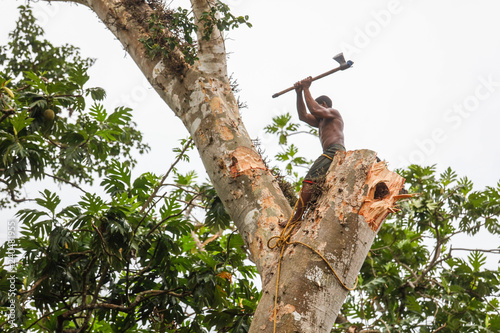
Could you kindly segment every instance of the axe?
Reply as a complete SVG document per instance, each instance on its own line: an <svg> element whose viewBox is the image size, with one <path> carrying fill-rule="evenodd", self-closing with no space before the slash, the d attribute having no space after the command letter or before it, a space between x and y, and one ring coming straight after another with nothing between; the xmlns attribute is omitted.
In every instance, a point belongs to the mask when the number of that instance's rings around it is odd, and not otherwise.
<svg viewBox="0 0 500 333"><path fill-rule="evenodd" d="M312 82L313 81L317 80L334 73L340 70L344 70L350 68L353 64L354 63L350 60L346 62L343 53L339 53L339 54L332 58L340 64L340 66L324 73L312 78ZM272 94L272 98L275 98L279 96L295 89L293 86L291 87L286 89L273 95Z"/></svg>

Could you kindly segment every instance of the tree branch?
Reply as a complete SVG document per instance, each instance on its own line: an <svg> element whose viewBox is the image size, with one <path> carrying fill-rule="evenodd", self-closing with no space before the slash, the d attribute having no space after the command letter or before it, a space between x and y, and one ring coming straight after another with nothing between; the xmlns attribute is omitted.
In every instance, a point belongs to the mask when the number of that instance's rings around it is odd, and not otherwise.
<svg viewBox="0 0 500 333"><path fill-rule="evenodd" d="M191 206L192 202L194 202L200 194L199 194L195 196L186 204L186 205L181 212L168 216L167 217L163 219L152 228L151 229L148 234L147 233L146 239L162 224L168 220L182 215L186 210L187 209Z"/></svg>
<svg viewBox="0 0 500 333"><path fill-rule="evenodd" d="M72 186L73 187L78 189L84 193L89 193L83 189L77 184L61 177L53 175L46 173L43 174L46 176L55 179Z"/></svg>
<svg viewBox="0 0 500 333"><path fill-rule="evenodd" d="M26 329L28 332L30 328L37 324L44 329L46 329L48 332L48 329L47 329L40 324L38 324L38 322L47 317L55 313L61 309L55 309L55 310L48 312L47 312L42 315L28 327Z"/></svg>
<svg viewBox="0 0 500 333"><path fill-rule="evenodd" d="M414 271L407 265L399 260L399 258L395 255L393 251L389 249L389 251L393 256L394 260L403 267L417 280L418 280L418 276L415 271ZM414 287L413 285L412 287Z"/></svg>
<svg viewBox="0 0 500 333"><path fill-rule="evenodd" d="M436 245L434 249L434 255L432 259L427 266L422 272L420 276L412 282L415 286L419 284L422 279L439 263L443 261L442 260L438 260L441 254L441 252L442 240L440 236L439 227L437 224L437 220L436 218L436 222L433 226L436 234Z"/></svg>
<svg viewBox="0 0 500 333"><path fill-rule="evenodd" d="M388 333L392 333L391 332L386 322L380 318L378 319L377 320L383 323Z"/></svg>
<svg viewBox="0 0 500 333"><path fill-rule="evenodd" d="M500 254L500 249L476 249L458 248L450 248L450 251L462 251L479 252L483 252L487 253Z"/></svg>
<svg viewBox="0 0 500 333"><path fill-rule="evenodd" d="M0 111L3 113L1 117L0 118L0 123L2 122L10 116L15 114L15 110L13 109L9 109L5 110Z"/></svg>
<svg viewBox="0 0 500 333"><path fill-rule="evenodd" d="M207 74L222 78L228 82L228 77L226 65L226 56L225 43L222 34L214 24L213 30L208 40L204 39L205 30L204 26L206 22L201 20L202 15L211 11L216 4L216 0L191 0L191 4L195 18L195 22L198 27L197 33L198 49L198 57L200 60L200 70Z"/></svg>
<svg viewBox="0 0 500 333"><path fill-rule="evenodd" d="M49 277L49 275L45 275L34 283L31 289L24 291L19 291L19 294L26 294L26 298L29 297L40 284Z"/></svg>
<svg viewBox="0 0 500 333"><path fill-rule="evenodd" d="M87 0L43 0L49 3L52 2L60 2L75 3L83 5L88 7L89 5Z"/></svg>
<svg viewBox="0 0 500 333"><path fill-rule="evenodd" d="M179 288L169 290L148 290L138 293L136 298L134 302L129 305L131 306L126 306L108 303L102 303L88 304L79 306L67 311L60 315L65 319L72 315L86 310L107 309L116 310L121 312L128 313L135 309L140 303L153 297L164 295L166 294L172 296L180 298L191 295L191 291L180 293L173 292ZM59 309L52 312L60 311L62 309Z"/></svg>
<svg viewBox="0 0 500 333"><path fill-rule="evenodd" d="M10 196L12 201L16 203L19 203L27 201L35 201L35 199L22 198L22 199L17 198L14 189L13 189L9 187L9 183L5 180L0 178L0 182L4 183L6 186L6 191L8 192Z"/></svg>
<svg viewBox="0 0 500 333"><path fill-rule="evenodd" d="M117 254L111 253L106 249L106 242L103 236L103 235L97 226L92 221L91 224L94 229L99 235L101 240L101 244L103 249L108 256L112 256L116 257L119 261L121 261L123 260L116 255Z"/></svg>
<svg viewBox="0 0 500 333"><path fill-rule="evenodd" d="M176 159L171 165L167 172L166 173L162 178L159 183L154 189L152 193L145 203L144 204L141 209L140 211L141 215L153 200L161 187L164 186L164 183L167 178L170 174L174 168L181 160L185 153L189 148L192 144L193 140L190 138L186 143ZM138 229L136 228L135 232Z"/></svg>
<svg viewBox="0 0 500 333"><path fill-rule="evenodd" d="M432 332L432 333L436 333L436 332L440 331L440 330L445 328L447 324L446 323L440 327Z"/></svg>

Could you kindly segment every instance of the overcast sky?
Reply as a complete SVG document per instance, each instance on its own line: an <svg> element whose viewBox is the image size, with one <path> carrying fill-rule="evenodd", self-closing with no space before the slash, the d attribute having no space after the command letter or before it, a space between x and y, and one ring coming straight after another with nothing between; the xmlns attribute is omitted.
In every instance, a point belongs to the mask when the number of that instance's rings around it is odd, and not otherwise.
<svg viewBox="0 0 500 333"><path fill-rule="evenodd" d="M263 128L276 115L290 112L297 122L294 91L273 100L271 95L310 75L314 76L337 66L332 57L341 51L354 63L354 67L312 83L312 95L329 95L345 120L346 149L372 149L393 168L404 167L411 163L427 165L437 164L439 171L451 166L459 175L469 177L479 188L495 185L500 178L500 58L499 21L500 3L496 0L468 1L464 0L420 1L400 0L331 1L265 0L226 0L237 15L249 15L253 28L244 26L228 34L229 70L240 83L240 98L250 106L243 111L243 118L251 137L260 139L270 158L277 150L276 139L264 133ZM46 38L57 45L68 43L79 46L85 56L97 58L97 62L91 71L91 85L104 87L108 91L107 107L125 105L134 108L134 118L153 150L139 165L140 172L151 171L161 174L168 168L176 141L189 135L182 124L159 98L119 43L90 10L85 7L55 2L50 5L41 1L33 4L35 14L46 32ZM2 19L0 23L0 43L5 44L8 32L13 29L17 14L16 7L24 1L0 0ZM318 140L306 138L299 145L306 158L315 159L322 151ZM186 5L187 1L173 0L172 7ZM201 162L195 161L191 164L201 170ZM2 221L8 217L2 213Z"/></svg>

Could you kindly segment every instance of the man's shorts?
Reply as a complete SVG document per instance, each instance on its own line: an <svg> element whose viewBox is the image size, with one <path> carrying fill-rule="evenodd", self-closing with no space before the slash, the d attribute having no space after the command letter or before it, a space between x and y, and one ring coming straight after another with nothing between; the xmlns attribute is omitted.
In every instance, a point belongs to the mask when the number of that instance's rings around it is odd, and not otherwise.
<svg viewBox="0 0 500 333"><path fill-rule="evenodd" d="M305 177L303 182L312 184L319 179L323 178L328 170L332 162L333 157L337 151L345 151L345 147L339 144L335 144L328 147L324 152L314 163Z"/></svg>

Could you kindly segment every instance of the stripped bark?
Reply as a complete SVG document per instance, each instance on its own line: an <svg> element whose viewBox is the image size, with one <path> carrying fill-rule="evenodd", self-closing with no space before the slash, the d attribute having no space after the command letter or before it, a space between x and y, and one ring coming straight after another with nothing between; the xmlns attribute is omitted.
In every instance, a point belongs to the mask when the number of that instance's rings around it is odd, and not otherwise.
<svg viewBox="0 0 500 333"><path fill-rule="evenodd" d="M278 221L288 219L292 211L275 180L253 145L241 119L237 101L232 93L227 73L225 44L221 34L215 26L209 41L201 39L202 29L198 32L198 61L192 66L184 63L182 53L177 49L166 58L150 58L140 40L148 35L146 19L154 12L150 6L138 0L69 0L89 6L122 44L148 80L172 111L181 119L194 141L207 172L218 194L236 225L246 244L261 276L263 284L263 295L251 327L251 332L272 332L272 308L279 251L269 249L266 244L271 237L279 235ZM375 153L368 151L357 151L337 155L332 165L332 172L327 179L328 190L319 199L317 209L312 212L293 237L311 245L328 258L347 285L352 285L380 225L402 184L395 174L375 172L380 165L375 163ZM320 259L305 246L289 246L283 260L279 296L278 328L280 332L328 332L332 326L346 293ZM374 186L381 182L392 184L388 186L391 196L383 198L384 206L369 196ZM194 17L198 18L215 4L215 0L191 0Z"/></svg>

